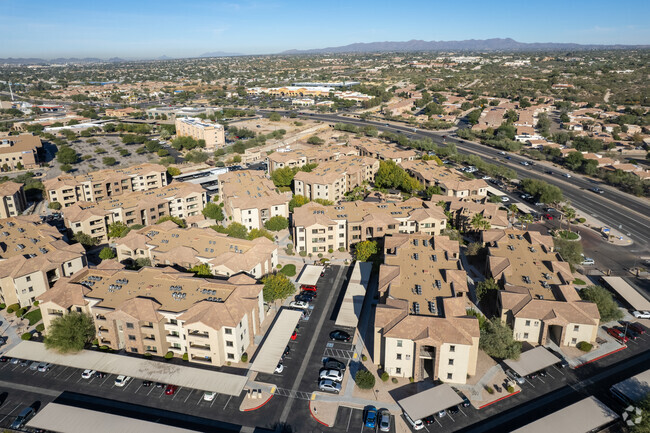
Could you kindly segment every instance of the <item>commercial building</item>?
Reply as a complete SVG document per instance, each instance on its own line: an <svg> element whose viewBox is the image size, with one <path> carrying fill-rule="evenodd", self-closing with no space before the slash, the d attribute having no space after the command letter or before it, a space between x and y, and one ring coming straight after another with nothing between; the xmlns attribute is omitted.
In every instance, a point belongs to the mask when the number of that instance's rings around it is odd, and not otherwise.
<svg viewBox="0 0 650 433"><path fill-rule="evenodd" d="M40 163L39 152L42 148L42 143L39 137L29 134L21 134L16 136L9 136L0 138L0 166L7 165L11 170L20 169L31 169L38 168Z"/></svg>
<svg viewBox="0 0 650 433"><path fill-rule="evenodd" d="M144 163L139 165L121 169L105 169L81 175L73 176L65 174L43 182L45 191L50 202L59 202L64 207L68 207L77 202L94 202L111 198L135 191L145 191L162 188L167 185L167 172L164 166L157 164Z"/></svg>
<svg viewBox="0 0 650 433"><path fill-rule="evenodd" d="M482 198L487 196L487 183L481 179L469 179L458 172L439 165L434 161L412 160L414 161L403 161L399 164L415 178L419 181L426 187L437 185L442 189L442 195L465 198Z"/></svg>
<svg viewBox="0 0 650 433"><path fill-rule="evenodd" d="M254 335L259 332L264 318L262 286L249 277L240 275L223 280L197 278L169 267L165 268L144 267L137 271L127 270L117 262L106 261L96 268L83 270L70 277L60 279L53 288L39 297L46 333L54 319L74 311L85 312L93 318L99 343L115 350L162 356L170 352L179 355L187 354L189 361L209 365L220 366L230 362L237 362L253 342Z"/></svg>
<svg viewBox="0 0 650 433"><path fill-rule="evenodd" d="M115 222L121 222L129 226L134 225L145 225L155 224L161 217L169 215L183 219L200 215L207 202L205 190L201 186L193 184L177 182L156 190L146 191L136 191L121 195L113 199L96 202L78 202L63 209L64 222L72 233L83 232L102 242L108 241L108 226Z"/></svg>
<svg viewBox="0 0 650 433"><path fill-rule="evenodd" d="M219 148L225 146L225 130L223 126L219 124L206 122L198 118L179 118L177 117L175 121L176 133L177 137L188 136L196 140L205 140L205 151L214 151Z"/></svg>
<svg viewBox="0 0 650 433"><path fill-rule="evenodd" d="M229 277L242 272L258 279L274 270L278 262L278 246L265 237L261 237L252 241L230 237L224 234L216 233L212 228L179 228L172 220L129 232L125 237L116 240L117 259L123 263L132 262L138 259L149 259L152 266L165 265L175 265L189 269L197 265L206 264L214 275Z"/></svg>
<svg viewBox="0 0 650 433"><path fill-rule="evenodd" d="M337 202L343 198L345 194L366 181L373 181L379 167L379 161L373 158L354 156L342 156L336 160L323 163L310 172L298 172L294 178L294 194L303 195L311 200L322 199Z"/></svg>
<svg viewBox="0 0 650 433"><path fill-rule="evenodd" d="M534 345L545 345L550 339L559 346L575 346L582 341L593 343L596 338L600 317L596 304L581 300L572 284L573 276L568 263L563 261L560 255L555 251L552 237L537 232L509 229L482 231L482 240L488 248L486 274L502 285L504 289L498 293L498 302L501 318L513 328L513 335L516 340L527 342Z"/></svg>
<svg viewBox="0 0 650 433"><path fill-rule="evenodd" d="M274 170L287 167L302 167L308 164L320 164L324 162L333 161L338 159L343 156L354 156L359 154L358 150L352 147L338 146L329 146L300 149L286 151L281 149L267 156L268 167L269 173L273 173Z"/></svg>
<svg viewBox="0 0 650 433"><path fill-rule="evenodd" d="M289 202L292 197L290 192L280 193L271 180L259 171L245 170L225 173L219 177L219 198L224 204L224 211L227 217L232 217L232 220L246 226L249 230L263 228L266 221L275 216L289 217Z"/></svg>
<svg viewBox="0 0 650 433"><path fill-rule="evenodd" d="M402 233L424 233L430 235L437 235L446 227L447 219L442 209L416 198L412 198L404 202L394 203L380 203L357 201L328 206L312 202L295 209L292 216L292 235L296 251L303 251L311 253L325 252L342 248L347 249L352 245L362 241L380 238L386 235Z"/></svg>
<svg viewBox="0 0 650 433"><path fill-rule="evenodd" d="M398 146L389 143L364 140L356 140L351 143L352 145L359 150L359 155L366 156L380 160L390 160L400 164L403 161L413 161L417 156L416 150L408 149L403 149Z"/></svg>
<svg viewBox="0 0 650 433"><path fill-rule="evenodd" d="M380 300L375 312L374 363L382 366L391 376L412 377L417 381L427 378L452 383L466 383L467 378L476 373L480 332L477 318L467 314L473 305L468 298L467 276L460 263L459 254L459 244L445 236L432 236L424 234L398 234L384 238L384 264L380 267L379 280L379 294Z"/></svg>
<svg viewBox="0 0 650 433"><path fill-rule="evenodd" d="M20 215L27 207L27 203L24 191L23 184L17 183L10 181L0 184L0 218L7 218Z"/></svg>
<svg viewBox="0 0 650 433"><path fill-rule="evenodd" d="M60 278L69 276L80 270L86 265L85 250L81 244L69 245L55 227L42 222L38 216L18 216L0 220L0 299L2 303L9 305L17 303L23 306L32 305L36 298L48 290Z"/></svg>

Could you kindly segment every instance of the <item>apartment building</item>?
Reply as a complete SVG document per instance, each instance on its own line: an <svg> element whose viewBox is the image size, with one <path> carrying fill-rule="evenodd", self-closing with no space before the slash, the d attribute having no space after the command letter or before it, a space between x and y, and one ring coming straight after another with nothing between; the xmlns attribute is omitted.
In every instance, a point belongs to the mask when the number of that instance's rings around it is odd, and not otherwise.
<svg viewBox="0 0 650 433"><path fill-rule="evenodd" d="M74 311L85 312L93 317L99 343L115 350L125 350L131 353L150 353L159 357L171 352L178 356L187 353L189 361L218 367L229 362L237 362L253 342L254 335L259 333L264 316L262 286L249 277L240 275L223 280L197 278L169 267L163 268L144 267L137 271L127 270L112 260L92 269L86 268L71 277L63 278L49 291L39 297L46 333L54 319Z"/></svg>
<svg viewBox="0 0 650 433"><path fill-rule="evenodd" d="M39 152L42 148L42 143L39 137L29 134L22 134L18 135L10 136L0 138L0 166L6 165L12 170L20 168L19 163L25 169L34 169L40 166Z"/></svg>
<svg viewBox="0 0 650 433"><path fill-rule="evenodd" d="M274 270L278 262L278 247L267 238L261 237L251 241L232 237L216 232L210 228L181 228L171 221L130 231L125 237L116 240L117 259L124 264L142 258L150 259L152 266L169 265L179 266L189 269L197 265L207 264L214 275L228 277L243 272L258 279Z"/></svg>
<svg viewBox="0 0 650 433"><path fill-rule="evenodd" d="M347 249L352 245L362 241L380 238L386 235L402 233L425 233L429 235L438 235L446 227L447 219L442 208L423 201L417 198L412 198L406 201L397 203L381 203L357 201L325 206L315 202L311 202L294 210L292 217L292 236L296 251L303 251L311 253L325 252L342 248Z"/></svg>
<svg viewBox="0 0 650 433"><path fill-rule="evenodd" d="M94 202L78 202L63 209L64 223L73 233L82 232L105 243L108 239L108 226L115 222L121 222L129 226L134 225L145 225L155 224L161 217L169 215L183 219L199 215L207 203L206 191L199 185L182 182L175 182L159 189L147 191L136 191L121 195L115 198Z"/></svg>
<svg viewBox="0 0 650 433"><path fill-rule="evenodd" d="M18 303L22 306L32 305L38 296L46 292L60 278L69 276L80 270L86 265L85 250L81 244L69 245L56 228L42 222L38 216L18 216L0 220L0 301L7 305Z"/></svg>
<svg viewBox="0 0 650 433"><path fill-rule="evenodd" d="M164 166L157 164L144 163L139 165L121 169L105 169L81 175L73 176L65 174L43 182L45 191L50 202L60 202L64 208L78 202L94 202L111 198L135 191L145 191L162 188L167 185L167 172Z"/></svg>
<svg viewBox="0 0 650 433"><path fill-rule="evenodd" d="M271 180L262 173L254 170L227 172L219 177L220 200L224 203L224 210L227 217L231 217L233 221L243 224L249 229L264 228L264 223L274 216L289 217L289 202L292 197L291 192L280 193Z"/></svg>
<svg viewBox="0 0 650 433"><path fill-rule="evenodd" d="M456 171L439 165L434 161L412 160L414 161L404 161L400 163L403 168L426 187L436 185L440 187L442 191L442 195L466 198L481 198L487 196L487 190L488 186L484 179L469 179Z"/></svg>
<svg viewBox="0 0 650 433"><path fill-rule="evenodd" d="M336 160L343 156L355 156L359 154L359 150L353 147L335 145L337 146L329 146L308 148L285 151L279 150L267 156L267 162L269 173L273 173L274 170L287 167L302 167L308 164L319 164L330 161Z"/></svg>
<svg viewBox="0 0 650 433"><path fill-rule="evenodd" d="M177 117L175 121L176 133L176 137L189 136L196 140L205 140L205 150L212 152L224 146L225 146L225 130L223 125L207 122L198 118L188 117Z"/></svg>
<svg viewBox="0 0 650 433"><path fill-rule="evenodd" d="M9 181L0 184L0 219L12 217L20 215L27 207L27 202L23 186L22 184Z"/></svg>
<svg viewBox="0 0 650 433"><path fill-rule="evenodd" d="M386 236L384 240L384 264L380 266L379 281L379 292L380 300L375 312L374 363L382 366L391 376L412 377L417 381L427 378L444 382L464 384L469 376L476 374L480 332L477 318L466 313L473 305L468 298L467 276L461 265L459 255L459 244L445 236L432 236L419 233Z"/></svg>
<svg viewBox="0 0 650 433"><path fill-rule="evenodd" d="M359 155L369 157L380 160L390 160L400 164L403 161L411 161L416 159L417 155L416 151L409 149L404 149L391 143L383 142L378 142L366 140L352 140L352 145L359 150Z"/></svg>
<svg viewBox="0 0 650 433"><path fill-rule="evenodd" d="M555 251L552 237L538 232L510 229L506 230L490 230L482 232L482 240L488 248L486 274L502 285L505 289L499 292L499 307L502 319L512 325L514 338L519 341L525 341L534 345L545 344L551 339L560 346L575 346L579 341L595 342L600 317L595 304L581 300L572 284L574 278L568 263L564 262L559 254Z"/></svg>
<svg viewBox="0 0 650 433"><path fill-rule="evenodd" d="M509 227L508 212L502 208L499 204L489 202L485 199L477 201L454 197L439 195L433 195L429 201L433 204L444 203L446 209L452 214L454 226L457 228L465 231L473 229L471 222L475 215L480 214L484 219L490 223L491 228L496 229L506 229Z"/></svg>
<svg viewBox="0 0 650 433"><path fill-rule="evenodd" d="M373 158L354 156L343 156L336 160L323 163L310 172L298 172L294 178L294 194L303 195L311 200L322 199L337 202L343 198L344 194L367 181L373 181L379 167L379 161Z"/></svg>

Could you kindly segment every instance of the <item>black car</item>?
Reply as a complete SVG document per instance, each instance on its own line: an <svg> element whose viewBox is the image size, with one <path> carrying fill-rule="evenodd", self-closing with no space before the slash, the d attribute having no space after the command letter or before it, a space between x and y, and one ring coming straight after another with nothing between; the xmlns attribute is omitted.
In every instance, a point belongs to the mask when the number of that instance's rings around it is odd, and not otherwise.
<svg viewBox="0 0 650 433"><path fill-rule="evenodd" d="M629 339L636 340L639 336L640 335L631 329L620 326L615 326L614 328L620 331L626 335Z"/></svg>
<svg viewBox="0 0 650 433"><path fill-rule="evenodd" d="M590 190L592 191L599 194L603 194L604 192L605 191L597 187L595 187Z"/></svg>
<svg viewBox="0 0 650 433"><path fill-rule="evenodd" d="M323 364L325 369L337 369L343 371L347 370L346 369L346 364L334 358L326 358Z"/></svg>
<svg viewBox="0 0 650 433"><path fill-rule="evenodd" d="M456 405L453 406L447 409L447 412L450 414L457 414L459 411L459 407Z"/></svg>
<svg viewBox="0 0 650 433"><path fill-rule="evenodd" d="M104 378L108 375L107 374L103 372L98 371L95 373L95 377L98 378Z"/></svg>
<svg viewBox="0 0 650 433"><path fill-rule="evenodd" d="M545 174L549 174L552 175L554 174L553 171L549 170L545 170Z"/></svg>
<svg viewBox="0 0 650 433"><path fill-rule="evenodd" d="M280 358L283 359L290 353L290 347L287 345L284 352L283 353L282 357Z"/></svg>
<svg viewBox="0 0 650 433"><path fill-rule="evenodd" d="M435 415L430 415L422 419L423 423L427 425L430 425L436 422L435 419Z"/></svg>
<svg viewBox="0 0 650 433"><path fill-rule="evenodd" d="M463 401L461 403L463 407L468 407L470 406L470 402L469 400L464 393L454 388L454 390Z"/></svg>
<svg viewBox="0 0 650 433"><path fill-rule="evenodd" d="M0 362L7 362L10 358L6 356L0 356Z"/></svg>
<svg viewBox="0 0 650 433"><path fill-rule="evenodd" d="M538 372L538 373L540 377L546 377L548 374L546 370L544 369L543 369Z"/></svg>
<svg viewBox="0 0 650 433"><path fill-rule="evenodd" d="M341 341L348 342L351 340L351 336L347 332L340 330L335 330L330 333L329 336L331 340Z"/></svg>
<svg viewBox="0 0 650 433"><path fill-rule="evenodd" d="M142 386L145 387L149 387L153 385L153 382L148 380L144 380L142 383Z"/></svg>

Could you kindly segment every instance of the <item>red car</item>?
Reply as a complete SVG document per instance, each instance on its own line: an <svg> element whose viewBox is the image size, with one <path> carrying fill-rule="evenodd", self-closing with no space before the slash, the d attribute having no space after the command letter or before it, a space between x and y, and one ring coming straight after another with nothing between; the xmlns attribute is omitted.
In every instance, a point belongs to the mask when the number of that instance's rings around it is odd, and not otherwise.
<svg viewBox="0 0 650 433"><path fill-rule="evenodd" d="M295 341L297 337L297 330L296 332L295 330L291 336L291 340L294 340Z"/></svg>
<svg viewBox="0 0 650 433"><path fill-rule="evenodd" d="M167 385L165 392L166 395L171 395L175 394L175 393L178 388L178 386L169 384L170 385Z"/></svg>
<svg viewBox="0 0 650 433"><path fill-rule="evenodd" d="M622 331L612 328L608 328L606 332L618 340L624 342L622 343L626 343L628 342L628 338Z"/></svg>
<svg viewBox="0 0 650 433"><path fill-rule="evenodd" d="M303 285L305 284L301 285L301 290L313 292L316 292L317 290L317 286L315 285Z"/></svg>
<svg viewBox="0 0 650 433"><path fill-rule="evenodd" d="M553 216L547 213L546 215L545 213L545 218L548 220L553 220Z"/></svg>

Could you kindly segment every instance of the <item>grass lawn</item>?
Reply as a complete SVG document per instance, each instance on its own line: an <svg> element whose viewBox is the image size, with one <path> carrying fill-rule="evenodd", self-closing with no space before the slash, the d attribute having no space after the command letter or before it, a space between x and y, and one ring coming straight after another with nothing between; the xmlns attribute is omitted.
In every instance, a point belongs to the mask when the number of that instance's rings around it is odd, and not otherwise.
<svg viewBox="0 0 650 433"><path fill-rule="evenodd" d="M558 231L558 236L563 239L572 240L577 240L579 237L577 233L564 230L563 230L559 232Z"/></svg>
<svg viewBox="0 0 650 433"><path fill-rule="evenodd" d="M285 265L279 272L289 277L295 276L296 274L296 266L292 264L287 264L289 265Z"/></svg>
<svg viewBox="0 0 650 433"><path fill-rule="evenodd" d="M40 308L39 309L33 310L25 314L23 317L24 318L29 320L29 326L32 326L39 322L42 318L42 314Z"/></svg>
<svg viewBox="0 0 650 433"><path fill-rule="evenodd" d="M586 285L586 282L580 279L576 278L575 280L574 278L573 284L576 285Z"/></svg>

